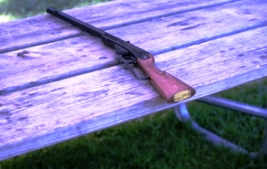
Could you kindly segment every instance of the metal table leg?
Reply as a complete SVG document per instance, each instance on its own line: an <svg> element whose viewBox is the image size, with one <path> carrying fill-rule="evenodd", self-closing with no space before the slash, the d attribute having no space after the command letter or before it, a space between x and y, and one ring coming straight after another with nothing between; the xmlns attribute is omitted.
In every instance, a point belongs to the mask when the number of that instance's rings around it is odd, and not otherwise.
<svg viewBox="0 0 267 169"><path fill-rule="evenodd" d="M223 146L231 149L235 152L243 153L244 154L248 154L252 159L256 159L259 155L263 154L267 154L267 124L266 122L265 133L265 137L264 139L262 148L260 152L250 152L243 148L207 130L197 124L191 117L186 106L186 104L182 104L174 108L174 110L175 114L179 121L190 123L192 128L197 132L203 135L206 139L212 143L217 146ZM225 108L232 110L238 111L242 113L248 114L262 118L267 119L267 110L262 108L260 108L246 104L226 99L219 97L212 96L208 96L198 100L198 101Z"/></svg>
<svg viewBox="0 0 267 169"><path fill-rule="evenodd" d="M247 104L231 100L220 97L214 96L208 96L201 98L197 100L197 101L224 108L231 110L237 111L242 113L251 115L266 119L267 121L267 110L265 109L254 106Z"/></svg>

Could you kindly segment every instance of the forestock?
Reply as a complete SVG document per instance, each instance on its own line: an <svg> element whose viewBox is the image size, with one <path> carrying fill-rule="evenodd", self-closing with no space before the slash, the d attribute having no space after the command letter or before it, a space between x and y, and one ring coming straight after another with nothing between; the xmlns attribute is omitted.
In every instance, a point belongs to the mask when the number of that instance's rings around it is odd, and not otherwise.
<svg viewBox="0 0 267 169"><path fill-rule="evenodd" d="M194 95L196 92L194 89L185 83L166 72L164 71L159 70L155 65L154 61L154 57L151 53L149 59L139 59L138 57L137 61L140 66L146 73L149 76L151 84L153 85L160 94L168 103L177 102L184 100Z"/></svg>

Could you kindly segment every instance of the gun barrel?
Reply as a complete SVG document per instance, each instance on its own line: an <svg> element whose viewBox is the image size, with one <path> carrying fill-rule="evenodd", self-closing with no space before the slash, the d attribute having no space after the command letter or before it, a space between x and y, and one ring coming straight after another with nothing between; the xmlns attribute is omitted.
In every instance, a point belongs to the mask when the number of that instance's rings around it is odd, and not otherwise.
<svg viewBox="0 0 267 169"><path fill-rule="evenodd" d="M81 29L81 30L100 38L104 44L108 45L111 47L115 48L117 54L122 56L122 58L124 54L126 56L131 55L131 59L124 58L128 62L124 62L127 64L136 60L137 63L141 68L149 77L151 83L165 100L170 103L174 102L178 102L189 98L196 93L195 89L178 79L168 73L164 71L159 70L155 65L154 56L148 52L121 39L105 32L104 31L84 22L81 21L75 18L57 10L53 8L47 8L47 12L54 16L59 18Z"/></svg>
<svg viewBox="0 0 267 169"><path fill-rule="evenodd" d="M97 37L101 38L102 36L105 32L102 30L93 26L75 18L60 11L58 11L55 9L50 7L48 8L47 9L47 13L48 13L71 24L72 25L77 27L81 29L81 30L91 34Z"/></svg>

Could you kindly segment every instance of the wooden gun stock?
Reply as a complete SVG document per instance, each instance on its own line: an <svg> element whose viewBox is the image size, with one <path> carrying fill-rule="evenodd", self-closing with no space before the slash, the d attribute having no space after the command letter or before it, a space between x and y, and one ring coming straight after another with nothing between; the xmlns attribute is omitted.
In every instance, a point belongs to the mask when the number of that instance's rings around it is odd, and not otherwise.
<svg viewBox="0 0 267 169"><path fill-rule="evenodd" d="M151 83L165 100L169 103L182 101L194 95L196 92L194 89L185 83L166 72L164 71L159 70L155 65L154 56L150 54L150 58L148 59L143 59L137 58L137 61L140 66L144 71L150 77L150 81Z"/></svg>
<svg viewBox="0 0 267 169"><path fill-rule="evenodd" d="M130 63L126 60L130 58L124 58L124 54L125 56L131 54L130 62L131 61L137 62L139 65L150 78L152 84L164 99L169 103L174 102L178 102L187 99L195 94L195 90L191 87L185 83L177 79L164 71L162 71L155 67L154 56L150 54L150 53L119 38L107 33L102 30L95 27L91 25L81 21L53 8L47 8L47 12L54 16L67 22L75 26L80 28L81 30L91 34L97 37L101 38L102 42L109 46L114 47L117 53L121 59L120 61L124 62L126 65Z"/></svg>

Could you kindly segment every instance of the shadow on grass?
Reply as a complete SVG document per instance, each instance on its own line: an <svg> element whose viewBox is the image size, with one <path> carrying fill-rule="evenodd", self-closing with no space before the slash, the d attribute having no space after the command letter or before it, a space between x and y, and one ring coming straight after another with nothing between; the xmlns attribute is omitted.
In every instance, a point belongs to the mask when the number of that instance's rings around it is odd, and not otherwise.
<svg viewBox="0 0 267 169"><path fill-rule="evenodd" d="M181 169L186 168L196 168L200 169L213 168L222 169L226 168L231 169L242 168L253 168L257 165L266 166L263 160L256 163L252 162L244 155L231 153L229 150L208 144L203 138L197 135L186 125L178 122L171 111L165 111L152 116L147 117L141 120L138 120L96 133L89 135L51 147L44 149L15 158L10 161L6 161L2 162L2 168L9 169L9 168L16 169L44 168L63 169L72 169L117 168L138 169L145 168L162 169L177 168Z"/></svg>
<svg viewBox="0 0 267 169"><path fill-rule="evenodd" d="M191 168L206 169L214 168L219 169L267 169L267 158L262 158L252 162L246 155L233 153L228 149L221 147L216 147L207 142L203 137L191 130L189 126L178 121L175 117L172 110L168 110L114 127L59 144L4 161L0 162L0 169L51 169L83 169L116 168L139 169L143 168L164 169L174 168L185 169ZM264 123L263 119L256 118L235 112L216 107L195 102L188 104L193 117L202 125L207 128L214 131L220 135L239 145L244 147L250 151L258 151L262 144ZM267 80L259 80L218 94L228 98L266 108Z"/></svg>

